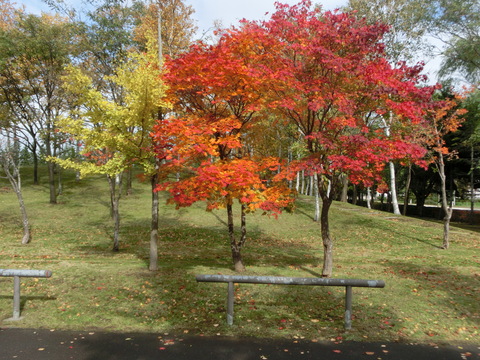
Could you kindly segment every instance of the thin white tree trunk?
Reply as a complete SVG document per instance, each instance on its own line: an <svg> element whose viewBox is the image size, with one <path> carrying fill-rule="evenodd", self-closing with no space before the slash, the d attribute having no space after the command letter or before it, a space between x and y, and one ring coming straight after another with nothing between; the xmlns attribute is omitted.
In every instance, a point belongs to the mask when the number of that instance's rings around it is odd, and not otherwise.
<svg viewBox="0 0 480 360"><path fill-rule="evenodd" d="M295 190L296 188L297 193L299 192L300 188L300 172L297 172L296 181Z"/></svg>
<svg viewBox="0 0 480 360"><path fill-rule="evenodd" d="M371 189L369 186L367 189L367 200L366 198L367 204L367 208L370 209L371 209L371 198L372 200L371 193Z"/></svg>
<svg viewBox="0 0 480 360"><path fill-rule="evenodd" d="M396 188L396 184L395 167L393 162L389 162L390 176L390 187L393 210L394 215L401 215L401 214L398 203ZM393 116L390 112L390 124L387 124L387 123L384 118L383 120L385 127L385 133L387 137L390 137L390 125L393 121Z"/></svg>
<svg viewBox="0 0 480 360"><path fill-rule="evenodd" d="M441 152L438 152L438 159L436 162L437 167L441 180L441 189L442 197L441 202L444 213L444 220L443 218L444 226L443 240L442 249L449 249L449 228L453 210L452 207L452 202L448 203L447 193L446 186L446 182L445 165L443 155Z"/></svg>
<svg viewBox="0 0 480 360"><path fill-rule="evenodd" d="M304 170L302 170L301 173L301 192L302 196L304 194L305 186L305 181Z"/></svg>
<svg viewBox="0 0 480 360"><path fill-rule="evenodd" d="M401 215L400 209L399 208L397 195L396 188L396 184L395 167L393 163L394 162L389 162L390 174L390 187L393 210L394 215Z"/></svg>
<svg viewBox="0 0 480 360"><path fill-rule="evenodd" d="M25 245L31 241L31 235L29 221L25 205L21 188L21 178L18 166L10 153L8 153L8 149L1 155L1 165L3 169L5 174L9 181L13 189L16 194L19 204L20 210L22 215L23 235L21 243Z"/></svg>

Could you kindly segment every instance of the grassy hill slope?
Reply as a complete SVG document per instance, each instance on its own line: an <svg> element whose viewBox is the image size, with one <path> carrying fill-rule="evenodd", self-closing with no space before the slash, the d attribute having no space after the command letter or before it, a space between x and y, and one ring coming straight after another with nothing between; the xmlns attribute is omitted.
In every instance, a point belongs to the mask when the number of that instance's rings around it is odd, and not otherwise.
<svg viewBox="0 0 480 360"><path fill-rule="evenodd" d="M338 339L431 342L479 342L480 304L480 227L459 228L453 225L451 249L440 250L442 225L437 222L400 217L336 202L331 211L331 230L335 240L334 277L343 278L382 279L387 283L384 289L353 289L353 329L347 333L343 329L344 288L259 285L236 285L235 321L232 327L225 325L226 284L196 283L195 274L233 274L224 211L205 212L202 204L179 210L163 204L160 211L159 272L148 272L148 256L150 200L149 185L135 182L133 194L121 200L122 227L120 252L112 253L112 226L109 214L109 198L106 180L100 177L84 179L79 184L69 175L58 205L48 205L47 186L25 185L24 194L33 232L32 244L22 247L20 217L15 195L5 183L0 183L0 268L24 268L53 270L52 279L22 279L22 320L14 323L2 321L12 315L13 280L0 277L0 326L11 326L91 330L99 328L115 331L140 331L298 338L317 340ZM308 277L321 273L322 250L318 223L313 222L313 201L301 196L295 214L283 214L277 219L259 214L247 216L248 242L243 254L248 274Z"/></svg>

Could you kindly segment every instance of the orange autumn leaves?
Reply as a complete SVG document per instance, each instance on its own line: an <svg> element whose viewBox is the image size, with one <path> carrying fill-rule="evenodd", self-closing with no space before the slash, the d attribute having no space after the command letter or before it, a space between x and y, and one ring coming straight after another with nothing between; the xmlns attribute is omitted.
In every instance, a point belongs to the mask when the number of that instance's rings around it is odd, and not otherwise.
<svg viewBox="0 0 480 360"><path fill-rule="evenodd" d="M157 144L157 152L162 153L166 150L161 138L172 142L168 149L167 162L164 168L167 172L180 171L180 181L165 181L158 189L170 191L171 201L179 206L188 206L197 201L207 201L207 209L222 208L237 200L250 212L260 208L267 212L278 213L293 201L290 191L283 181L274 181L274 177L282 161L274 157L259 157L254 148L245 146L246 133L257 131L256 126L266 119L267 114L263 111L267 100L265 96L264 83L257 66L262 62L261 47L252 42L252 34L232 31L225 33L216 45L197 44L191 47L190 51L166 63L166 81L169 87L168 93L177 115L166 121L159 122L153 134Z"/></svg>
<svg viewBox="0 0 480 360"><path fill-rule="evenodd" d="M209 208L223 207L237 199L251 211L258 208L279 211L293 199L284 180L292 177L297 169L306 169L331 179L343 173L356 183L370 184L379 179L384 164L392 160L418 161L426 154L423 145L413 133L424 125L423 121L434 87L421 86L420 67L393 67L385 60L380 38L389 29L381 24L369 25L349 14L323 12L312 8L312 1L305 0L294 6L277 4L277 11L265 22L242 22L240 27L224 31L215 45L196 43L188 52L166 62L165 82L168 86L168 97L174 108L174 116L157 124L153 135L164 140L157 142L157 151L168 161L164 168L170 171L181 171L179 181L165 182L160 188L171 192L171 201L180 206L190 206L194 201L207 200ZM271 155L264 159L247 138L259 130L269 117L295 126L301 135L308 155L288 165ZM387 122L392 132L386 136L385 129Z"/></svg>
<svg viewBox="0 0 480 360"><path fill-rule="evenodd" d="M214 162L206 160L192 170L193 175L178 181L166 182L159 187L170 191L172 197L171 201L180 206L188 206L197 201L206 200L208 210L226 206L228 201L236 199L247 207L247 211L253 211L259 208L269 212L278 213L290 203L291 199L288 195L288 188L281 183L274 186L267 186L268 173L272 169L271 165L278 162L274 159L262 159L258 161L254 159L234 159L227 161L220 161Z"/></svg>

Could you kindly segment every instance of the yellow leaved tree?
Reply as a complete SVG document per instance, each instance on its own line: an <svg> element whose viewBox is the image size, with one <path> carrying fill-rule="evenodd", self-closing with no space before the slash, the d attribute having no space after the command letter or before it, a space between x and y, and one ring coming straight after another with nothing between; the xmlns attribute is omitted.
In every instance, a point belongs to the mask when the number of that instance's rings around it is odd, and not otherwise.
<svg viewBox="0 0 480 360"><path fill-rule="evenodd" d="M112 216L114 221L114 238L113 251L119 251L119 230L120 226L119 205L123 173L134 163L142 166L146 175L156 180L156 169L158 165L152 150L150 133L161 113L161 109L169 107L164 99L165 89L161 76L162 72L155 41L150 40L145 53L131 53L128 60L116 69L116 73L108 79L123 88L125 94L123 101L119 104L95 88L93 80L78 67L70 66L65 81L65 90L72 99L72 109L68 117L61 119L58 124L60 131L67 134L76 141L82 143L81 157L65 159L56 158L52 159L63 167L78 170L83 177L92 174L106 174L110 188ZM156 242L156 232L152 238L150 266L150 270L156 270L157 265Z"/></svg>

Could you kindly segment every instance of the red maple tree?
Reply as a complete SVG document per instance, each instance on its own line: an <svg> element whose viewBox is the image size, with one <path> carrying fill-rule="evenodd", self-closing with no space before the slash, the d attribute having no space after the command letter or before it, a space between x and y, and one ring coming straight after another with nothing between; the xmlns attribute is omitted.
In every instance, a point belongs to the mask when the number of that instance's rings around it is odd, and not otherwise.
<svg viewBox="0 0 480 360"><path fill-rule="evenodd" d="M169 164L166 168L179 170L182 175L179 181L164 182L158 189L170 191L171 201L179 206L188 206L198 201L206 201L208 210L226 207L231 251L235 269L242 272L245 268L242 259L241 252L246 240L246 213L258 209L268 212L278 213L293 200L288 189L283 182L272 182L274 171L279 167L279 158L261 158L245 146L244 139L247 132L255 131L255 125L262 119L265 100L262 83L254 64L258 50L251 38L235 30L224 33L217 45L197 44L191 47L190 51L166 63L167 72L166 79L169 89L169 95L177 114L181 114L169 120L168 125L159 125L154 133L159 134L170 134L174 144L169 150ZM241 207L240 221L241 231L240 239L235 236L234 228L233 205L237 199Z"/></svg>
<svg viewBox="0 0 480 360"><path fill-rule="evenodd" d="M250 23L244 27L246 31L263 32L270 45L276 49L276 60L272 61L268 73L269 105L284 119L295 124L303 135L308 153L304 158L291 164L281 175L291 178L301 169L318 174L319 191L322 201L320 220L324 254L322 276L328 277L332 275L333 261L333 241L330 234L329 221L329 209L337 194L342 174L346 174L353 183L363 183L368 186L374 180L381 181L381 172L388 161L408 158L414 161L423 158L425 150L411 134L423 121L427 104L435 88L422 85L421 66L411 67L406 66L392 67L386 59L381 39L389 27L381 24L370 25L348 13L321 12L318 8L312 10L311 1L305 0L294 6L276 4L277 10L268 22ZM388 121L389 133L384 130Z"/></svg>

